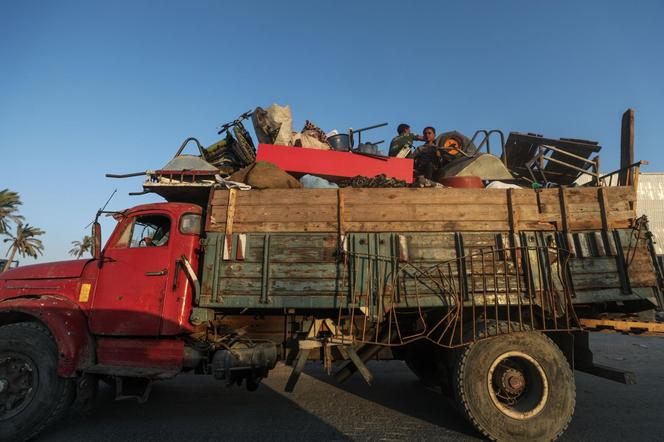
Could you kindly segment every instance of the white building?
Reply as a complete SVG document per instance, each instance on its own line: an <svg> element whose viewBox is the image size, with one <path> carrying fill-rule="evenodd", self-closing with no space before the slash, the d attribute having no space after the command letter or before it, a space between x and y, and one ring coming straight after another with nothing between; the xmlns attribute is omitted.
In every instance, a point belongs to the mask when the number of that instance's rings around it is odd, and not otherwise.
<svg viewBox="0 0 664 442"><path fill-rule="evenodd" d="M654 233L656 242L655 247L657 255L664 255L664 172L642 172L639 176L637 195L637 205L636 207L638 215L645 215L648 217L650 230Z"/></svg>

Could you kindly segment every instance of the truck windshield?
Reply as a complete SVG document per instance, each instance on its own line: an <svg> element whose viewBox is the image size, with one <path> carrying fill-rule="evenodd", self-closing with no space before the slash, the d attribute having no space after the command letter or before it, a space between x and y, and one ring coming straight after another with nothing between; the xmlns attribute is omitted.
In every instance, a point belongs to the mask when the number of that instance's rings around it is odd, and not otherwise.
<svg viewBox="0 0 664 442"><path fill-rule="evenodd" d="M136 217L125 229L115 244L114 248L124 248L157 247L167 245L169 237L171 222L167 216L163 215L145 215Z"/></svg>
<svg viewBox="0 0 664 442"><path fill-rule="evenodd" d="M150 215L146 216L137 217L134 223L132 238L130 243L130 247L152 247L163 246L167 244L170 230L170 221L166 216L160 215Z"/></svg>

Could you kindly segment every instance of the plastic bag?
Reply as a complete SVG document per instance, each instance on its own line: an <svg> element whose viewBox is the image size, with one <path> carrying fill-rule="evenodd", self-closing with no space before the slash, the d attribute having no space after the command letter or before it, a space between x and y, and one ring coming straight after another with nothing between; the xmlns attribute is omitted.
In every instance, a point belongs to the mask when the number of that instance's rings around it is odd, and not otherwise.
<svg viewBox="0 0 664 442"><path fill-rule="evenodd" d="M256 108L252 115L252 121L256 135L260 143L267 144L282 145L286 146L290 145L292 130L292 115L289 105L281 106L275 103L265 110L260 107Z"/></svg>
<svg viewBox="0 0 664 442"><path fill-rule="evenodd" d="M304 188L338 188L338 185L334 183L328 181L323 178L314 175L306 174L300 178L300 182Z"/></svg>

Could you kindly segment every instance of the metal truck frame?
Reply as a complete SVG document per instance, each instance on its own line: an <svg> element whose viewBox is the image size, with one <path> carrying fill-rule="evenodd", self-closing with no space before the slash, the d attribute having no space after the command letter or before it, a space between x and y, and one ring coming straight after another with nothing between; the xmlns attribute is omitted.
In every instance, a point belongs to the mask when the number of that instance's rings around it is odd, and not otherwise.
<svg viewBox="0 0 664 442"><path fill-rule="evenodd" d="M588 344L588 330L611 327L643 334L663 332L662 323L624 321L625 316L648 313L662 307L662 277L645 219L636 217L634 186L608 187L597 181L593 187L546 189L302 189L248 190L212 188L205 208L185 201L143 205L113 214L118 223L102 250L100 224L94 223L95 258L20 267L0 274L0 439L28 440L58 418L76 401L81 405L94 396L99 380L113 381L119 398L147 399L152 382L189 371L255 390L280 359L294 366L285 390L292 391L307 361L318 360L341 382L357 371L369 383L374 379L366 362L372 359L403 359L420 379L454 400L459 410L485 437L495 440L553 440L561 434L571 420L575 403L574 368L630 384L631 374L594 364Z"/></svg>

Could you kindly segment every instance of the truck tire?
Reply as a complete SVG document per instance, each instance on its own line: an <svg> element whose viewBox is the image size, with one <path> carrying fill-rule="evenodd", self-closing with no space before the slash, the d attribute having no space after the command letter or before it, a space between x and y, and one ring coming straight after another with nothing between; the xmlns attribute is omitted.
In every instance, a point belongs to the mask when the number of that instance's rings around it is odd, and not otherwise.
<svg viewBox="0 0 664 442"><path fill-rule="evenodd" d="M559 348L544 334L534 331L498 335L469 345L460 355L454 371L453 389L457 407L461 413L478 431L491 440L502 441L548 441L557 439L568 426L573 414L575 405L575 383L569 364ZM506 328L506 322L497 325Z"/></svg>
<svg viewBox="0 0 664 442"><path fill-rule="evenodd" d="M48 330L40 324L29 322L21 322L0 327L0 440L24 441L32 438L63 415L68 409L74 398L74 385L72 380L59 377L57 373L57 348Z"/></svg>

